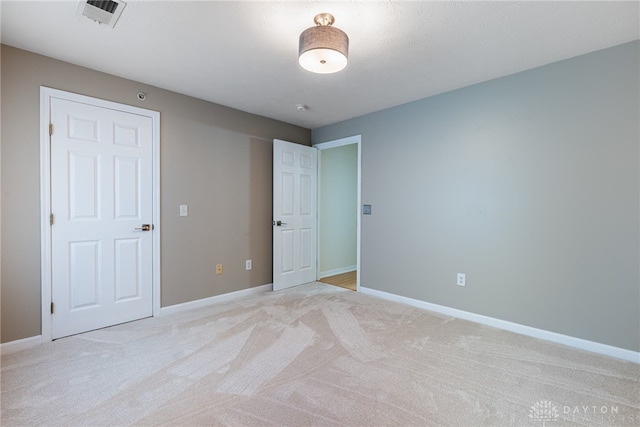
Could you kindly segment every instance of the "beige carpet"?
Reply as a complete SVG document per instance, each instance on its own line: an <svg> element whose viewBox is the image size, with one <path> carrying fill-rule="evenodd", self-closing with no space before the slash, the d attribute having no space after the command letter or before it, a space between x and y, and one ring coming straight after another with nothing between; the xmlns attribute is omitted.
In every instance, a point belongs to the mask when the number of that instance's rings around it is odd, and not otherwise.
<svg viewBox="0 0 640 427"><path fill-rule="evenodd" d="M148 319L67 338L1 358L1 426L35 425L58 426L144 425L315 426L333 425L372 426L431 426L528 425L532 426L601 425L637 426L639 422L639 365L580 351L321 284L312 284L277 293L267 293L186 313Z"/></svg>

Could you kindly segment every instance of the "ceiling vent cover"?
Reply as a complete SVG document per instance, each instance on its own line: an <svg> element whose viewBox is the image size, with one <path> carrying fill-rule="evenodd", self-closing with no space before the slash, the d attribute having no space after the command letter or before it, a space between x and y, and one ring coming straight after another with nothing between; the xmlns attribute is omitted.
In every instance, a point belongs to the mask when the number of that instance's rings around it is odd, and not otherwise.
<svg viewBox="0 0 640 427"><path fill-rule="evenodd" d="M78 14L83 15L101 24L104 24L111 28L113 28L126 5L125 1L119 0L81 0L78 5L77 12Z"/></svg>

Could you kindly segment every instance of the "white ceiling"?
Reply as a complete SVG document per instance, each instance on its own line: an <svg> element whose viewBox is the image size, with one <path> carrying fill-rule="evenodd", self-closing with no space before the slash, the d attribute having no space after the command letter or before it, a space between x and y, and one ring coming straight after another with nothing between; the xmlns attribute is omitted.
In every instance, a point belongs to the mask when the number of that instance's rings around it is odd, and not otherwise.
<svg viewBox="0 0 640 427"><path fill-rule="evenodd" d="M1 41L5 44L253 113L310 128L314 128L451 90L630 41L640 39L639 1L603 2L581 1L559 2L522 2L343 1L335 2L301 1L159 1L129 0L119 21L112 30L76 13L78 1L2 1L1 5ZM331 12L336 18L335 26L346 32L350 39L349 65L344 71L331 75L316 75L301 69L297 63L298 34L313 24L314 15L321 12ZM299 103L310 105L310 111L298 112L295 106Z"/></svg>

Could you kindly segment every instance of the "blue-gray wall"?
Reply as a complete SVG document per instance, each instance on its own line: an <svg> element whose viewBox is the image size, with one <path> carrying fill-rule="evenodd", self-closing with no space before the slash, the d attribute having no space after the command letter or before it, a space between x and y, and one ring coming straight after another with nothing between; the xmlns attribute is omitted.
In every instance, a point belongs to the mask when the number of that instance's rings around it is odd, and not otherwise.
<svg viewBox="0 0 640 427"><path fill-rule="evenodd" d="M373 205L373 215L362 217L361 282L362 286L635 351L640 351L640 290L639 79L640 43L636 41L314 130L312 134L313 144L353 135L362 134L362 202ZM467 287L455 286L456 273L466 273Z"/></svg>

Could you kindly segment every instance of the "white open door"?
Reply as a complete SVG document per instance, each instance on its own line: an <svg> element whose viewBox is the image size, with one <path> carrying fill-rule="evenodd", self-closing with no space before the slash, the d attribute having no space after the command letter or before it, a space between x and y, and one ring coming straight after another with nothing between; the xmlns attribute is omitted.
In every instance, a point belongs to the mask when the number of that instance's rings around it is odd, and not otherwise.
<svg viewBox="0 0 640 427"><path fill-rule="evenodd" d="M51 228L52 298L52 339L146 317L153 315L153 194L152 145L153 121L151 117L53 97L51 101L51 206L53 215Z"/></svg>
<svg viewBox="0 0 640 427"><path fill-rule="evenodd" d="M317 277L316 269L317 235L317 149L280 140L274 140L273 171L273 286L275 291L315 281Z"/></svg>

